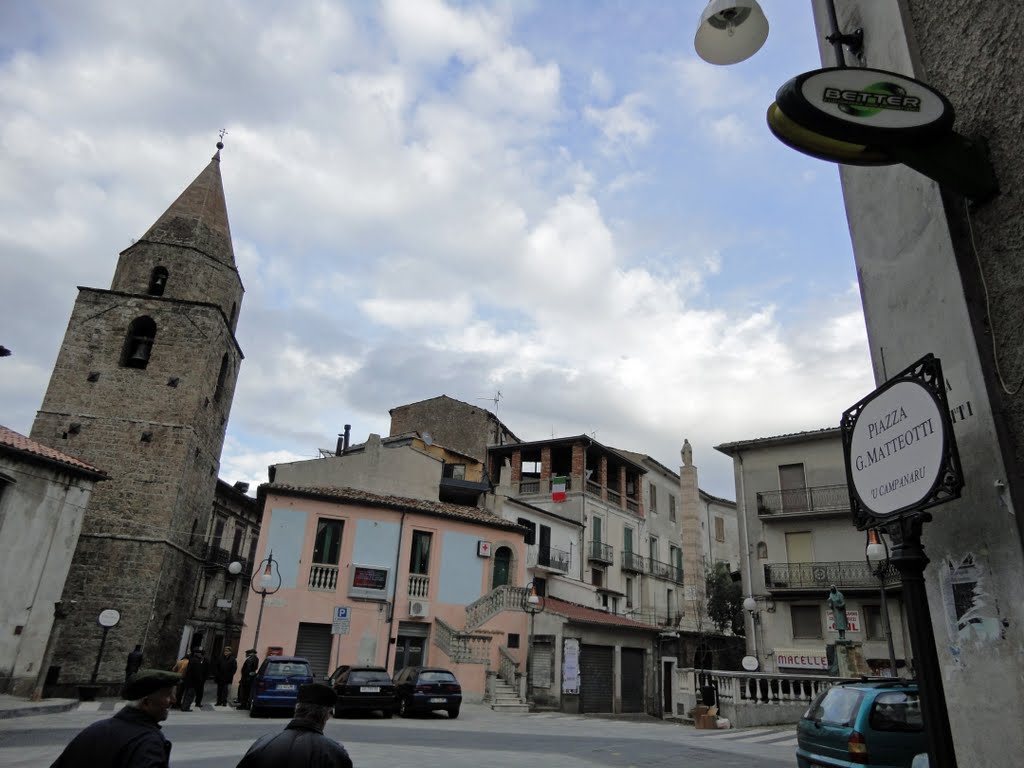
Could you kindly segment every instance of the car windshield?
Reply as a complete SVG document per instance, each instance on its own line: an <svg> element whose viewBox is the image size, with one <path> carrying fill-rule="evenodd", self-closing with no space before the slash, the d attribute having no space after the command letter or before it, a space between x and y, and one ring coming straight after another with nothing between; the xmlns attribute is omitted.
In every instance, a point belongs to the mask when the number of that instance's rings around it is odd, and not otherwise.
<svg viewBox="0 0 1024 768"><path fill-rule="evenodd" d="M385 671L381 670L357 670L349 673L347 680L348 684L365 684L369 683L378 684L382 683L389 684L392 682Z"/></svg>
<svg viewBox="0 0 1024 768"><path fill-rule="evenodd" d="M303 662L269 662L264 675L271 676L310 676L310 671L308 665Z"/></svg>
<svg viewBox="0 0 1024 768"><path fill-rule="evenodd" d="M456 683L457 681L453 674L447 671L434 670L430 671L424 671L419 674L418 682L423 683L433 683L437 682L450 683Z"/></svg>
<svg viewBox="0 0 1024 768"><path fill-rule="evenodd" d="M863 696L863 691L851 688L834 687L828 690L811 706L805 714L805 718L814 720L829 725L850 726Z"/></svg>
<svg viewBox="0 0 1024 768"><path fill-rule="evenodd" d="M888 692L880 694L876 699L870 717L870 724L875 730L884 731L913 731L918 732L923 730L923 719L918 694L914 692Z"/></svg>

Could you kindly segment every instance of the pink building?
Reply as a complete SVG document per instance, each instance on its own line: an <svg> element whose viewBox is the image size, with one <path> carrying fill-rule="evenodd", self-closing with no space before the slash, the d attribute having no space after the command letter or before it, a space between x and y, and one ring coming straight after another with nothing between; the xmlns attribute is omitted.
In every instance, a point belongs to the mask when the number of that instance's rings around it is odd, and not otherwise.
<svg viewBox="0 0 1024 768"><path fill-rule="evenodd" d="M503 664L523 662L527 643L527 614L520 609L518 597L526 581L524 528L485 510L441 502L377 494L349 488L303 487L274 483L259 487L264 512L252 582L258 590L270 554L274 560L272 589L280 573L280 589L263 600L252 594L247 607L240 648L256 647L261 660L273 652L307 657L319 679L340 665L373 664L395 671L407 665L437 665L453 670L469 699L483 697L488 669L495 673Z"/></svg>

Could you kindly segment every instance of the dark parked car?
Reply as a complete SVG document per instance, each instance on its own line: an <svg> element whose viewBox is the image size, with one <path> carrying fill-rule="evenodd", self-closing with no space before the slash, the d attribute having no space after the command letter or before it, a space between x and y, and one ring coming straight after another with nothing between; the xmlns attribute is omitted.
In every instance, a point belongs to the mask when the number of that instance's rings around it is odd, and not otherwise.
<svg viewBox="0 0 1024 768"><path fill-rule="evenodd" d="M445 710L451 718L458 718L462 700L462 690L457 678L447 669L423 667L407 667L398 672L395 678L400 716L407 717L414 713Z"/></svg>
<svg viewBox="0 0 1024 768"><path fill-rule="evenodd" d="M916 754L927 751L917 684L909 681L888 680L847 683L830 688L819 695L804 714L797 727L798 747L796 755L799 768L839 768L871 766L890 768L910 768Z"/></svg>
<svg viewBox="0 0 1024 768"><path fill-rule="evenodd" d="M269 709L293 709L297 701L298 689L301 685L313 682L313 676L309 663L305 658L285 656L271 656L264 660L258 671L251 688L250 709L250 717L258 717Z"/></svg>
<svg viewBox="0 0 1024 768"><path fill-rule="evenodd" d="M334 689L337 695L337 702L335 706L335 716L347 711L381 711L384 718L390 718L398 709L395 686L384 667L355 666L342 670L336 677L332 675Z"/></svg>

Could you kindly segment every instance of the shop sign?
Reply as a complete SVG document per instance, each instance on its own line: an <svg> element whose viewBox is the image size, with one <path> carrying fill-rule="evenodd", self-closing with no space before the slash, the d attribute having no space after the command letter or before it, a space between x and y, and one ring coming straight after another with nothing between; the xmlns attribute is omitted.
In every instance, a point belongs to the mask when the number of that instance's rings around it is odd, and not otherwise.
<svg viewBox="0 0 1024 768"><path fill-rule="evenodd" d="M818 649L775 649L775 664L778 669L789 668L827 671L829 667L826 653L824 648Z"/></svg>

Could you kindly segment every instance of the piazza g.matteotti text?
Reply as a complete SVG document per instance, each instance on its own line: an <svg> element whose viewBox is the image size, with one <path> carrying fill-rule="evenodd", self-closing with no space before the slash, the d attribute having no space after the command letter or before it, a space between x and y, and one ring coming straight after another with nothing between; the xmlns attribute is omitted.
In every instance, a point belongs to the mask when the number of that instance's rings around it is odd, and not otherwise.
<svg viewBox="0 0 1024 768"><path fill-rule="evenodd" d="M856 470L861 471L879 462L889 458L900 451L924 438L934 434L934 426L931 417L912 427L903 428L891 438L882 443L875 445L855 458ZM894 409L884 416L868 424L868 439L875 439L890 431L908 418L905 409L901 406ZM926 467L920 467L876 488L871 489L873 498L903 487L924 478Z"/></svg>

